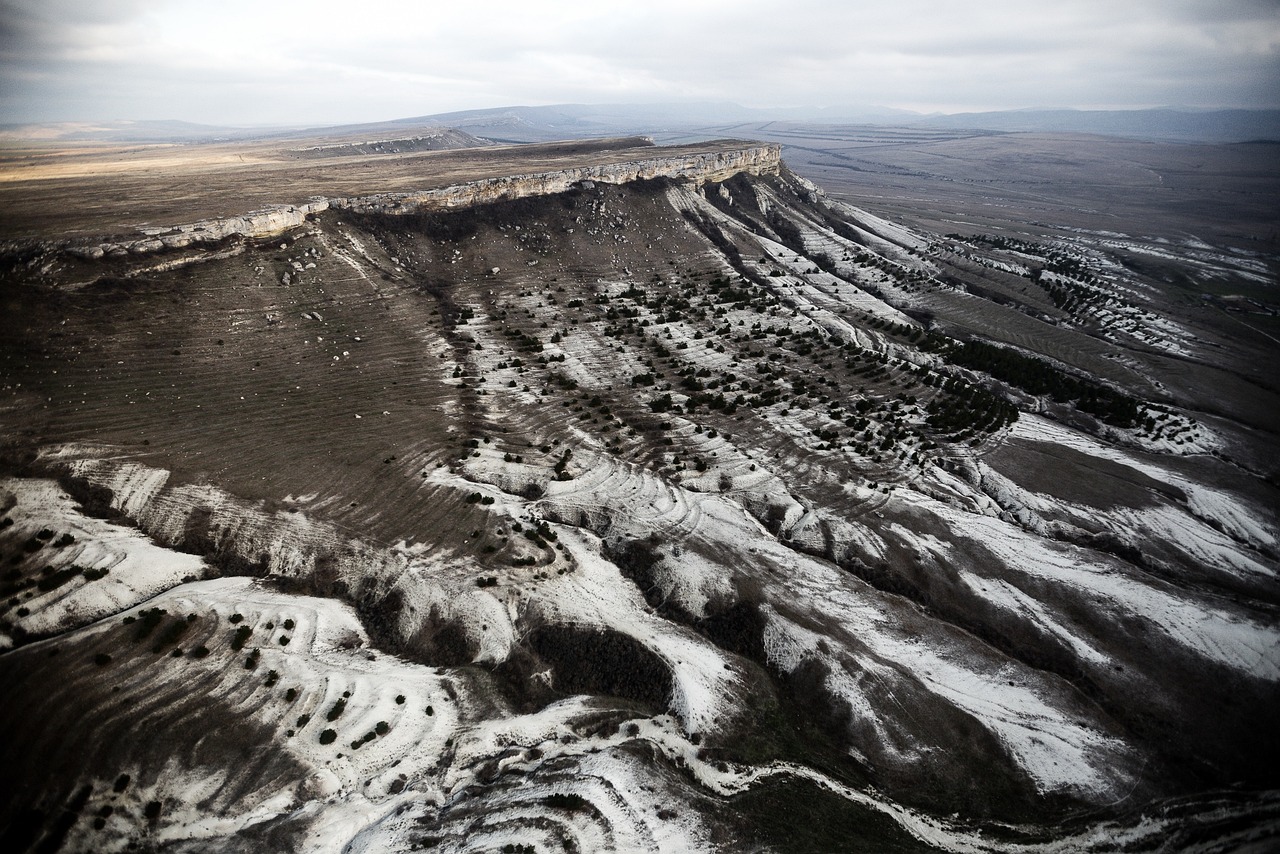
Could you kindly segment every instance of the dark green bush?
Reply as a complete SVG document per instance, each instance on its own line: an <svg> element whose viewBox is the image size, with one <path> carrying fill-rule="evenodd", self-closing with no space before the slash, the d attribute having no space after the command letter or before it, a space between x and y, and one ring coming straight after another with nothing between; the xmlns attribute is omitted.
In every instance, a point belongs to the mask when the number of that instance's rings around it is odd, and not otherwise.
<svg viewBox="0 0 1280 854"><path fill-rule="evenodd" d="M138 627L135 633L135 640L140 641L146 639L159 625L166 613L165 611L159 608L143 609L138 614Z"/></svg>
<svg viewBox="0 0 1280 854"><path fill-rule="evenodd" d="M572 793L554 793L542 799L544 804L553 808L574 812L587 809L591 806L586 799L579 795Z"/></svg>
<svg viewBox="0 0 1280 854"><path fill-rule="evenodd" d="M163 648L176 644L187 631L191 623L184 619L175 619L169 623L157 638L153 647L153 652L159 653Z"/></svg>
<svg viewBox="0 0 1280 854"><path fill-rule="evenodd" d="M236 630L231 643L231 648L235 651L241 651L253 633L252 627L242 626Z"/></svg>
<svg viewBox="0 0 1280 854"><path fill-rule="evenodd" d="M42 577L37 584L37 588L42 592L48 592L61 586L76 577L80 575L82 571L80 567L72 566Z"/></svg>

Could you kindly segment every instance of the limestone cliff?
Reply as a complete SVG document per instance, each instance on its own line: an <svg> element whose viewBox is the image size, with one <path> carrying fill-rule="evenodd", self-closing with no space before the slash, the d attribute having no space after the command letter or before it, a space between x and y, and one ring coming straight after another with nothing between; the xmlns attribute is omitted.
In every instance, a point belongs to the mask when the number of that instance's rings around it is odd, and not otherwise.
<svg viewBox="0 0 1280 854"><path fill-rule="evenodd" d="M741 172L754 175L777 174L781 162L779 145L754 145L735 150L719 150L678 157L657 157L563 170L488 179L418 192L384 194L354 198L330 199L330 206L363 212L402 213L463 207L516 198L557 193L591 182L622 184L637 180L665 178L699 184L710 181L719 182Z"/></svg>
<svg viewBox="0 0 1280 854"><path fill-rule="evenodd" d="M325 210L330 206L325 199L317 199L301 205L278 205L234 217L201 221L165 229L148 229L146 236L135 240L68 247L68 252L84 258L91 259L129 254L144 254L161 250L183 248L193 244L218 242L229 237L238 236L252 238L268 237L301 225L307 215Z"/></svg>
<svg viewBox="0 0 1280 854"><path fill-rule="evenodd" d="M721 181L740 173L755 175L777 174L781 165L780 145L772 144L749 144L734 148L710 147L705 151L664 156L661 149L653 149L655 156L551 171L496 177L415 191L329 199L318 197L303 204L273 206L234 217L208 220L161 229L150 229L139 239L67 246L68 253L87 259L138 254L218 242L231 237L262 238L278 234L303 224L307 216L330 208L369 213L406 214L429 210L455 209L509 199L558 193L593 183L617 184L660 178L696 184Z"/></svg>

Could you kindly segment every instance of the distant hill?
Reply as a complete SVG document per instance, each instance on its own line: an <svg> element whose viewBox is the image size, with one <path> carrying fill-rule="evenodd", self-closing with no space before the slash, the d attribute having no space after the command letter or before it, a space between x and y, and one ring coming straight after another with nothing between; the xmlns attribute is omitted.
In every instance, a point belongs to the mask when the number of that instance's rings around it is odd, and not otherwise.
<svg viewBox="0 0 1280 854"><path fill-rule="evenodd" d="M426 123L463 129L475 135L503 142L527 142L583 136L610 136L620 134L686 132L710 125L720 129L735 122L752 123L776 121L1017 132L1073 132L1163 141L1225 143L1280 139L1280 110L1184 110L1176 109L1126 110L1020 110L926 116L916 113L880 107L753 109L729 103L682 104L519 106L438 114L403 120L410 123Z"/></svg>
<svg viewBox="0 0 1280 854"><path fill-rule="evenodd" d="M750 108L727 102L700 102L667 104L564 104L540 106L517 106L436 114L402 120L411 123L433 123L460 129L499 142L527 142L569 138L683 132L709 127L721 128L734 123L756 123L774 121L811 121L900 125L920 117L917 113L872 106L853 106L824 109L807 107L787 108Z"/></svg>
<svg viewBox="0 0 1280 854"><path fill-rule="evenodd" d="M233 127L174 121L67 122L0 126L0 142L205 142L233 140L311 138L321 135L335 138L401 139L416 131L455 129L461 133L442 141L442 147L470 147L484 142L517 143L644 134L672 140L713 128L716 136L736 124L790 122L950 130L981 130L1001 132L1072 132L1161 141L1223 143L1280 140L1280 110L1193 110L1168 108L1144 110L1017 110L929 115L875 106L751 108L728 102L695 103L522 105L441 113L369 123L328 126Z"/></svg>
<svg viewBox="0 0 1280 854"><path fill-rule="evenodd" d="M367 153L360 146L381 142L411 143L416 150L458 149L488 145L487 141L429 120L407 119L394 121L321 127L240 127L209 125L178 121L63 122L13 125L0 125L0 143L200 143L242 141L325 141L330 154L344 153L339 149L352 148L348 153Z"/></svg>
<svg viewBox="0 0 1280 854"><path fill-rule="evenodd" d="M1166 141L1226 143L1266 140L1280 140L1280 110L1226 110L1194 111L1169 109L1102 111L1054 110L1003 111L932 116L914 124L933 128L993 130L1011 132L1074 132Z"/></svg>
<svg viewBox="0 0 1280 854"><path fill-rule="evenodd" d="M223 140L243 140L275 135L286 129L277 127L237 127L209 125L173 120L154 121L59 122L0 125L0 141L17 142L204 142Z"/></svg>

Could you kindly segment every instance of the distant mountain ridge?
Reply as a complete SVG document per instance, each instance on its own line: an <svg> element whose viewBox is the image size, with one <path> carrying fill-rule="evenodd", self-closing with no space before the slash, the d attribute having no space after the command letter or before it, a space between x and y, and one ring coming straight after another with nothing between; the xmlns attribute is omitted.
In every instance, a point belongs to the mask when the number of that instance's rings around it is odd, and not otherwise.
<svg viewBox="0 0 1280 854"><path fill-rule="evenodd" d="M936 128L993 130L1011 132L1074 132L1168 141L1229 143L1266 140L1280 140L1280 110L1224 110L1194 111L1165 108L1145 110L1041 110L962 113L930 117L917 124Z"/></svg>
<svg viewBox="0 0 1280 854"><path fill-rule="evenodd" d="M710 126L777 121L1008 132L1082 133L1171 142L1233 143L1280 139L1280 110L1159 108L1136 110L1029 109L928 115L878 106L751 108L728 102L698 102L694 103L518 105L432 114L377 122L322 126L233 127L174 121L67 122L0 126L1 141L120 142L197 142L313 136L318 130L330 134L396 134L408 128L450 128L500 143L541 142L561 139L659 133L688 133Z"/></svg>
<svg viewBox="0 0 1280 854"><path fill-rule="evenodd" d="M261 127L249 128L211 125L173 120L152 120L132 121L121 120L117 121L87 121L31 123L0 125L0 142L123 142L206 142L237 139L248 139L278 134L288 131L282 127Z"/></svg>
<svg viewBox="0 0 1280 854"><path fill-rule="evenodd" d="M565 134L594 136L688 130L737 122L787 121L1015 132L1054 132L1083 133L1176 142L1229 143L1280 139L1280 110L1188 110L1169 108L1134 110L1019 110L927 115L881 107L757 109L724 103L699 104L579 105L518 106L437 114L402 120L407 123L431 123L460 129L495 141L518 142L563 138Z"/></svg>

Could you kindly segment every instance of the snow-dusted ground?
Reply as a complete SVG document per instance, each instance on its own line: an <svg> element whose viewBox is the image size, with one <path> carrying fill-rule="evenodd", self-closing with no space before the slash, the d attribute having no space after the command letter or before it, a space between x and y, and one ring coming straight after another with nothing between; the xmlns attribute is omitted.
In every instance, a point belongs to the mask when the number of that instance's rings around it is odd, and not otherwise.
<svg viewBox="0 0 1280 854"><path fill-rule="evenodd" d="M40 562L58 572L74 567L104 575L91 579L81 574L62 585L47 591L33 590L30 598L22 598L22 607L31 613L16 618L13 625L33 635L50 635L87 624L132 607L188 580L204 577L208 570L202 558L160 548L139 531L83 515L74 500L52 480L0 479L0 496L11 496L15 502L6 515L15 523L3 533L12 543L34 538L43 528L54 533L39 555ZM148 477L135 467L130 467L120 480L138 479L150 485L163 478ZM75 541L65 546L56 546L57 540L69 535ZM12 639L0 635L0 644L11 646Z"/></svg>
<svg viewBox="0 0 1280 854"><path fill-rule="evenodd" d="M1065 426L1038 416L1028 415L1019 419L1011 435L1033 441L1057 444L1093 456L1120 463L1150 476L1158 481L1173 485L1187 495L1187 509L1197 520L1211 520L1234 538L1250 546L1274 549L1280 536L1280 524L1273 515L1252 506L1238 496L1227 494L1213 487L1190 479L1157 462L1132 454ZM1219 540L1218 560L1239 560L1242 556L1232 557L1223 554L1234 550L1232 546ZM1252 571L1269 574L1274 571L1250 561ZM1211 535L1199 530L1195 536L1205 539L1212 539ZM1196 524L1188 520L1181 527L1197 530Z"/></svg>
<svg viewBox="0 0 1280 854"><path fill-rule="evenodd" d="M962 813L981 802L986 784L1017 802L1103 810L1163 792L1162 748L1118 706L1147 694L1157 715L1211 707L1193 693L1212 683L1266 698L1280 685L1280 636L1269 608L1279 530L1273 513L1140 449L1191 454L1221 447L1219 436L1172 410L1156 439L1130 431L1092 436L1032 414L971 442L927 434L925 407L938 389L916 367L941 368L943 357L917 348L933 289L945 291L928 237L848 206L795 203L817 189L786 177L733 198L676 185L628 205L597 191L557 230L541 222L498 226L490 247L472 237L425 250L403 235L346 225L309 231L339 274L375 303L390 299L388 282L426 268L477 269L450 283L467 315L413 334L415 375L448 390L430 404L450 448L384 458L387 488L408 471L404 500L445 508L386 541L335 520L353 497L326 483L277 500L246 501L211 480L189 482L116 449L75 442L41 449L39 467L110 493L110 506L139 527L87 517L53 480L4 479L11 552L49 529L8 612L5 660L68 668L50 712L128 722L128 703L155 702L240 737L252 761L176 749L158 774L141 739L128 766L96 775L85 816L118 807L101 837L79 825L75 842L86 850L125 850L149 800L164 805L148 841L199 848L230 839L284 840L310 851L566 849L635 851L738 850L732 797L778 783L818 787L922 844L953 851L1081 851L1157 845L1175 831L1173 817L997 828ZM982 455L1006 440L1081 454L1169 487L1148 500L1097 507L1030 490ZM574 673L536 645L549 629L622 644L618 671L657 666L671 692L660 700L561 690ZM1112 336L1183 354L1191 333L1146 308L1144 287L1096 252L1088 256L1106 275L1090 317ZM644 240L703 240L679 212L719 229L741 257L704 243L700 254L631 273L642 237L625 219L648 205L677 215ZM753 409L659 412L650 403L664 391L682 408L694 371L727 398L785 387L788 397ZM772 742L757 763L728 759L765 728L792 727L797 715L821 733L822 762ZM151 608L192 623L179 649L152 651L129 637ZM525 239L607 245L608 262L568 269ZM699 284L713 275L744 284L769 307L717 303ZM326 371L367 365L353 331L323 350ZM1269 795L1243 807L1206 798L1203 816L1271 815ZM735 219L718 200L786 214L791 228ZM683 314L624 296L644 288L686 298ZM162 744L187 744L158 711L138 716ZM1158 541L1155 568L1105 551ZM1029 259L986 259L993 280L1027 272ZM42 568L82 571L42 592ZM125 794L110 791L118 769L138 779ZM295 286L317 266L288 258ZM516 260L497 266L473 256L500 250ZM832 212L849 220L838 234L824 219ZM113 681L127 697L101 700Z"/></svg>
<svg viewBox="0 0 1280 854"><path fill-rule="evenodd" d="M727 590L730 579L748 577L763 587L767 601L787 605L783 610L771 609L765 643L770 662L786 672L811 658L830 662L832 673L845 673L842 657L852 654L869 673L881 672L881 678L832 676L827 687L850 704L859 722L877 732L893 715L879 686L906 679L941 703L973 718L1004 743L1021 768L1044 791L1068 790L1081 795L1106 798L1128 786L1129 749L1117 739L1075 721L1082 712L1067 692L1025 667L1001 657L989 658L957 636L912 641L902 637L897 602L875 595L827 563L792 551L774 538L732 501L716 495L684 494L681 502L691 507L679 514L687 533L685 552L668 558L679 570L670 577L670 596L698 610L707 599L707 588ZM646 492L587 477L562 499L553 494L542 500L561 518L574 519L579 514L567 505L608 507L611 515L608 536L640 539L653 531ZM895 734L910 763L946 746L928 744L920 734ZM824 627L821 636L806 628L797 611ZM957 523L957 531L990 521L982 517ZM615 610L608 620L615 625L627 625L623 612ZM712 673L721 666L714 657L705 663ZM918 547L931 548L927 538L921 538ZM718 553L719 560L708 561L704 555ZM680 661L697 660L684 652ZM1009 537L1022 533L1010 527ZM674 538L668 528L663 539Z"/></svg>
<svg viewBox="0 0 1280 854"><path fill-rule="evenodd" d="M661 657L674 675L673 715L587 736L576 735L577 723L600 708L590 697L569 698L528 715L492 706L467 678L376 651L352 608L336 601L283 593L247 578L186 582L64 637L63 643L90 645L145 607L226 627L209 635L210 656L168 665L167 672L231 703L231 711L276 732L275 746L310 771L294 791L248 799L239 813L217 815L171 807L153 837L157 842L218 838L287 816L304 824L307 851L373 851L400 847L411 829L425 821L437 827L443 851L526 841L547 816L540 799L554 793L577 795L594 805L591 813L560 816L544 839L573 838L579 846L626 850L709 850L717 848L691 810L672 820L658 817L671 798L738 792L778 775L797 775L896 821L908 835L948 850L993 851L1091 850L1100 841L1089 834L1072 838L1080 848L1000 844L796 765L718 767L700 760L688 733L713 732L739 714L744 703L734 661L699 636L649 614L637 590L602 556L599 539L570 525L554 526L577 569L540 586L535 597L508 611L515 624L535 610L543 620L609 628L635 637ZM922 762L947 744L929 744L890 713L896 697L926 694L936 716L940 702L970 717L993 734L1039 790L1110 800L1130 788L1137 763L1132 747L1052 678L985 651L959 634L918 636L894 602L848 582L836 569L784 547L727 498L689 493L683 499L698 508L671 595L723 586L727 574L751 576L767 590L765 645L770 662L786 671L816 657L830 663L826 688L849 704L854 722L881 743L879 761ZM1179 643L1262 678L1276 681L1276 631L1222 612L1201 611L1104 568L1083 566L1066 550L1045 549L1032 538L989 516L955 517L956 531L978 539L1008 562L1060 583L1079 585L1123 608L1139 609ZM70 507L63 515L91 549L103 541L141 557L117 562L112 571L128 581L164 559L184 560L133 531L96 519L88 527ZM1064 636L1084 659L1106 657L1044 615L1035 600L1007 581L966 576L963 581L1000 606L1024 610ZM220 786L217 773L175 768L171 776L129 795L140 802L191 803ZM642 741L689 768L697 787L678 797L656 767L619 747ZM248 687L239 656L226 646L233 626L251 630L245 649L261 651L255 672L275 671L279 688ZM503 817L478 835L454 825L447 807L469 790L481 799L468 809ZM70 505L48 481L7 481L20 506ZM735 544L733 558L709 559L692 548L696 540ZM611 489L615 535L635 508ZM526 780L518 786L489 784L493 766ZM947 544L925 536L918 545L945 557ZM323 718L341 699L346 708L332 724ZM550 770L571 759L570 777ZM278 695L287 686L297 690L287 704ZM324 729L336 732L330 744L319 740ZM1137 839L1157 830L1128 829Z"/></svg>

